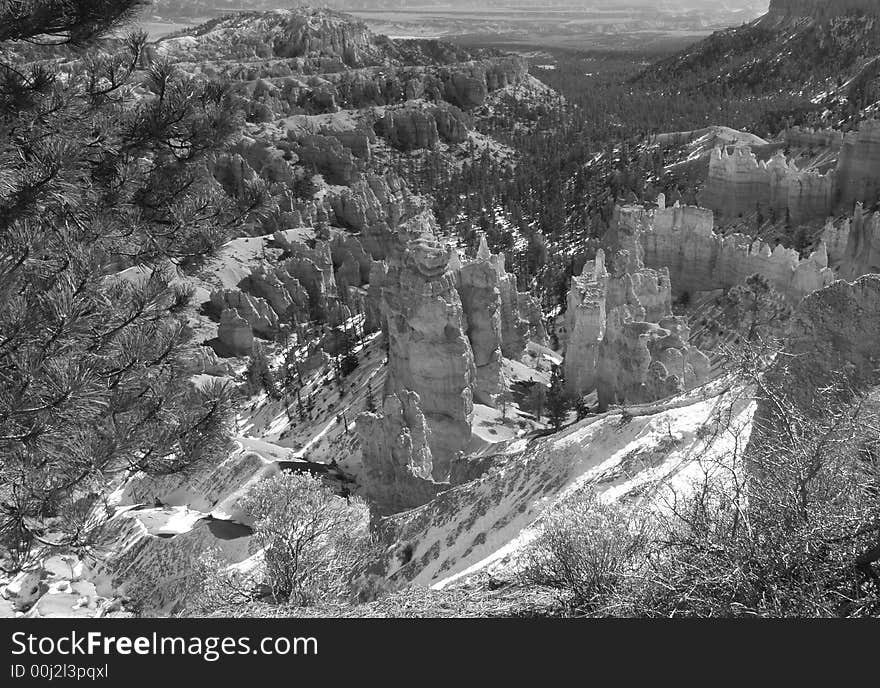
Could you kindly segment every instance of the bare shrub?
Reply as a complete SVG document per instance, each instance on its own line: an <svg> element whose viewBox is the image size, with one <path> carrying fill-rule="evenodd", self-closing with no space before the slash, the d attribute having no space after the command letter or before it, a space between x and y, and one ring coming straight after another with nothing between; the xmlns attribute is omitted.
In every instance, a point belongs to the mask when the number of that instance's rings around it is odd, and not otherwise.
<svg viewBox="0 0 880 688"><path fill-rule="evenodd" d="M369 530L369 509L359 497L346 500L337 496L317 478L308 474L283 473L260 483L247 496L241 506L255 517L255 530L252 547L263 550L266 582L275 600L306 606L321 601L347 599L356 591L376 553Z"/></svg>
<svg viewBox="0 0 880 688"><path fill-rule="evenodd" d="M564 593L572 605L590 613L611 613L611 609L628 588L636 582L645 564L652 537L649 518L631 507L613 503L602 503L591 492L582 492L568 499L546 515L541 533L526 553L521 576L526 583L555 588Z"/></svg>
<svg viewBox="0 0 880 688"><path fill-rule="evenodd" d="M802 392L786 378L777 379L754 371L752 378L762 402L752 425L748 448L707 467L705 480L673 506L661 525L661 537L644 586L639 589L631 607L641 615L713 617L746 616L789 617L865 616L880 613L878 578L873 566L880 557L880 506L877 456L874 450L878 433L878 400L854 388L844 374L835 374L804 403ZM718 470L722 461L729 472Z"/></svg>

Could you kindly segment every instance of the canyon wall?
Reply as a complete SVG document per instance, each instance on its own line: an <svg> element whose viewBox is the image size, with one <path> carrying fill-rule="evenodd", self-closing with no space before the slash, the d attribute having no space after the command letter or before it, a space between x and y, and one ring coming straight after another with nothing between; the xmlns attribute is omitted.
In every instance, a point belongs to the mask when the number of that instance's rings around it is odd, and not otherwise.
<svg viewBox="0 0 880 688"><path fill-rule="evenodd" d="M734 217L759 211L764 214L782 219L788 214L792 222L800 222L816 217L824 217L831 213L835 198L835 172L821 174L813 170L800 171L780 152L768 161L759 161L748 146L739 146L729 153L726 147L716 148L710 156L709 169L706 185L700 196L700 205L710 209L725 217Z"/></svg>
<svg viewBox="0 0 880 688"><path fill-rule="evenodd" d="M880 200L880 120L866 120L861 123L858 130L843 134L832 130L790 129L783 136L787 146L815 149L824 147L837 154L836 168L823 174L813 169L800 170L780 152L768 161L759 161L748 146L738 146L729 152L726 146L716 148L711 154L706 185L699 198L700 205L711 209L723 217L731 218L760 211L766 217L781 219L787 215L793 224L828 216L838 209L848 209L858 202L870 205Z"/></svg>
<svg viewBox="0 0 880 688"><path fill-rule="evenodd" d="M840 278L851 280L866 274L880 273L880 213L876 212L872 213L865 211L861 203L856 203L852 218L847 218L836 227L831 221L826 225L821 238L828 248L829 261Z"/></svg>
<svg viewBox="0 0 880 688"><path fill-rule="evenodd" d="M873 205L880 197L880 120L867 120L862 123L857 131L847 133L844 137L839 156L837 175L837 183L840 204L845 208L850 208L857 202Z"/></svg>
<svg viewBox="0 0 880 688"><path fill-rule="evenodd" d="M630 207L624 216L639 225L640 241L644 249L644 263L653 268L668 268L674 292L679 294L732 288L751 274L759 273L768 278L777 290L792 302L797 302L807 294L828 284L836 278L829 266L824 243L808 259L801 259L795 250L778 245L774 248L740 234L724 236L715 233L712 210L691 206L666 207L662 196L658 200L659 207L654 212L637 206ZM614 232L609 232L609 241L612 248L620 241Z"/></svg>

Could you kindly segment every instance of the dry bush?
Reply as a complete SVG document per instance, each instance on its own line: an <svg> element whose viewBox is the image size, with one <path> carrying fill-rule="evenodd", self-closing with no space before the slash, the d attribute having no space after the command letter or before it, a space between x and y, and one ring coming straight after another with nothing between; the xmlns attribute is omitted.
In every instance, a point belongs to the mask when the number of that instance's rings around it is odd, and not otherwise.
<svg viewBox="0 0 880 688"><path fill-rule="evenodd" d="M611 613L629 588L637 582L647 560L649 546L653 538L648 517L629 506L602 503L591 492L582 492L568 499L547 514L540 534L525 554L525 562L520 574L524 583L554 588L563 592L570 604L588 613Z"/></svg>
<svg viewBox="0 0 880 688"><path fill-rule="evenodd" d="M276 600L305 606L320 601L345 599L356 594L370 564L375 559L375 549L369 530L369 508L359 497L347 500L337 496L318 478L308 474L282 473L258 484L243 501L242 507L255 518L255 530L252 547L263 551L266 583Z"/></svg>
<svg viewBox="0 0 880 688"><path fill-rule="evenodd" d="M786 617L866 616L880 613L875 563L880 557L880 478L877 447L878 401L856 390L843 375L836 375L804 405L795 387L776 384L767 376L757 374L754 378L762 404L753 422L747 451L723 458L727 470L706 471L706 479L671 509L661 525L662 534L647 577L631 607L640 615L716 617L741 616Z"/></svg>
<svg viewBox="0 0 880 688"><path fill-rule="evenodd" d="M816 390L807 405L792 385L778 385L758 370L752 379L763 402L751 426L735 424L734 400L721 405L699 440L708 448L726 432L730 450L721 457L706 452L694 458L703 475L686 490L672 493L664 508L639 516L631 507L599 503L589 495L579 495L549 514L541 534L529 551L522 575L526 583L560 589L580 612L592 615L667 617L786 617L875 616L880 614L880 441L880 393L860 391L842 374Z"/></svg>

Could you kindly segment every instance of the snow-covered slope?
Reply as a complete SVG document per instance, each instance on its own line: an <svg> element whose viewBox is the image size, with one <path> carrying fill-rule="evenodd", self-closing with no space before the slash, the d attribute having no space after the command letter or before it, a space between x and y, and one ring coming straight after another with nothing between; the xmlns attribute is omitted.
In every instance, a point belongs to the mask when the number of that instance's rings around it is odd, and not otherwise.
<svg viewBox="0 0 880 688"><path fill-rule="evenodd" d="M501 571L514 567L521 549L536 535L543 513L578 490L592 489L604 500L644 500L646 508L663 508L671 496L686 489L708 471L716 471L747 442L754 405L748 390L721 379L693 391L655 404L618 409L580 421L561 433L529 443L519 440L506 460L479 479L447 491L422 507L388 518L383 525L384 536L394 542L388 568L392 580L441 588L478 570Z"/></svg>

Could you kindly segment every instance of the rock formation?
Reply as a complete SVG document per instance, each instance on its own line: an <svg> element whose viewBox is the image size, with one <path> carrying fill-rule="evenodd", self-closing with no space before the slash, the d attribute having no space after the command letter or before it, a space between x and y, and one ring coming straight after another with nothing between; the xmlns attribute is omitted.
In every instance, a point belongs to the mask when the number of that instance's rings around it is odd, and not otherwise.
<svg viewBox="0 0 880 688"><path fill-rule="evenodd" d="M467 335L471 345L476 371L474 398L481 403L494 406L497 396L502 392L504 385L502 370L502 340L501 291L499 285L499 275L486 242L486 237L482 236L475 260L466 262L459 270L458 288L467 326Z"/></svg>
<svg viewBox="0 0 880 688"><path fill-rule="evenodd" d="M227 310L233 310L238 317L243 318L254 333L265 338L272 338L278 330L279 317L266 300L246 293L238 289L223 289L212 292L210 296L211 305L214 311L221 314Z"/></svg>
<svg viewBox="0 0 880 688"><path fill-rule="evenodd" d="M787 146L811 148L826 147L831 151L839 151L836 167L823 174L814 169L799 169L780 152L768 161L758 161L748 146L737 146L729 153L726 147L716 148L711 155L706 185L699 199L701 204L724 217L733 217L757 211L781 218L787 214L795 224L830 215L837 208L850 209L857 201L869 205L880 200L880 120L864 120L857 130L843 135L832 130L791 129L783 135Z"/></svg>
<svg viewBox="0 0 880 688"><path fill-rule="evenodd" d="M857 203L851 219L847 218L837 227L830 220L822 234L821 239L828 247L829 260L840 278L851 280L866 274L880 273L880 213L870 213L864 210L861 203Z"/></svg>
<svg viewBox="0 0 880 688"><path fill-rule="evenodd" d="M564 362L564 370L567 390L571 395L581 396L595 389L597 385L597 370L599 347L604 338L607 318L606 307L608 280L604 252L600 250L594 261L587 261L580 275L572 278L567 300L565 319L567 341Z"/></svg>
<svg viewBox="0 0 880 688"><path fill-rule="evenodd" d="M456 285L457 275L448 267L453 251L439 244L431 233L418 234L416 230L405 238L396 254L389 260L387 270L376 287L388 339L389 358L387 390L391 393L410 391L417 393L430 429L429 443L434 461L433 475L436 480L445 480L448 475L450 458L466 448L470 440L473 409L473 388L476 376L473 355L466 333L466 322Z"/></svg>
<svg viewBox="0 0 880 688"><path fill-rule="evenodd" d="M337 296L337 286L335 280L331 250L329 243L322 241L316 241L313 249L299 242L291 242L291 257L283 263L283 271L299 282L308 294L310 310L313 318L322 320L327 311L329 300Z"/></svg>
<svg viewBox="0 0 880 688"><path fill-rule="evenodd" d="M848 209L858 202L870 205L880 200L880 120L866 120L861 123L858 131L847 133L844 137L839 156L837 171L837 180L838 196L841 206Z"/></svg>
<svg viewBox="0 0 880 688"><path fill-rule="evenodd" d="M254 15L232 16L205 25L194 36L172 37L160 41L154 49L157 55L172 59L193 61L222 60L245 63L249 60L270 58L295 59L301 64L351 66L378 62L380 54L375 38L364 24L343 13L324 9L299 8L293 11L279 11ZM228 40L231 32L235 32L237 40Z"/></svg>
<svg viewBox="0 0 880 688"><path fill-rule="evenodd" d="M313 165L323 174L329 183L348 186L360 178L360 174L357 163L350 150L346 147L336 138L320 135L313 135L302 138L296 152L303 163Z"/></svg>
<svg viewBox="0 0 880 688"><path fill-rule="evenodd" d="M384 260L397 243L396 232L398 225L424 212L427 208L424 200L412 194L400 178L391 172L383 176L370 175L349 187L328 195L331 208L338 224L359 233L359 242L374 260Z"/></svg>
<svg viewBox="0 0 880 688"><path fill-rule="evenodd" d="M613 270L609 271L605 264L605 254L600 249L595 260L586 263L581 275L572 279L566 314L567 341L564 362L567 391L574 397L596 390L600 408L619 402L645 402L681 392L702 382L710 372L708 360L702 352L688 344L689 331L683 318L673 316L671 308L671 285L667 268L656 270L643 267L640 240L646 212L640 207L615 208L610 240L615 246Z"/></svg>
<svg viewBox="0 0 880 688"><path fill-rule="evenodd" d="M833 151L839 151L843 142L843 133L830 128L818 129L795 126L785 130L783 137L786 147L791 148L816 149L825 149Z"/></svg>
<svg viewBox="0 0 880 688"><path fill-rule="evenodd" d="M453 105L445 104L429 107L419 103L395 108L387 108L375 125L376 132L388 141L391 146L404 151L434 148L440 140L452 143L459 143L466 140L468 131L472 127L468 118L461 110Z"/></svg>
<svg viewBox="0 0 880 688"><path fill-rule="evenodd" d="M877 367L880 352L880 275L866 275L851 283L841 280L807 296L794 311L789 326L785 349L793 355L779 357L765 375L768 383L785 394L788 400L800 407L807 416L816 408L827 403L827 389L845 382L840 376L845 376L847 385L856 390L874 387L878 384ZM766 440L767 434L776 432L779 419L775 400L759 394L749 450L754 442ZM761 463L754 463L755 470L760 471Z"/></svg>
<svg viewBox="0 0 880 688"><path fill-rule="evenodd" d="M336 276L336 282L340 292L351 286L359 287L368 283L370 271L372 266L372 258L365 250L357 237L347 232L336 232L330 242L331 254Z"/></svg>
<svg viewBox="0 0 880 688"><path fill-rule="evenodd" d="M722 236L714 232L712 211L692 206L666 207L662 196L658 201L660 207L652 212L644 209L628 210L625 217L639 226L639 240L644 249L644 264L656 268L668 268L674 292L678 294L727 289L740 283L751 274L759 273L768 278L777 290L795 304L805 295L832 282L835 274L828 268L828 257L823 244L808 258L801 259L796 251L777 245L774 249L764 243L739 234ZM610 238L613 248L615 240L611 232Z"/></svg>
<svg viewBox="0 0 880 688"><path fill-rule="evenodd" d="M491 256L492 262L498 275L498 284L501 302L500 316L501 320L501 348L503 356L517 361L524 352L526 343L530 341L543 345L548 344L548 336L544 325L541 307L537 299L527 292L518 292L515 275L506 272L504 253Z"/></svg>
<svg viewBox="0 0 880 688"><path fill-rule="evenodd" d="M468 131L472 128L472 124L469 118L458 108L452 105L441 104L433 108L432 113L435 120L437 129L440 136L443 140L449 143L461 143L467 139Z"/></svg>
<svg viewBox="0 0 880 688"><path fill-rule="evenodd" d="M377 121L375 126L377 133L384 137L391 146L400 150L407 151L419 149L432 149L440 139L436 121L432 115L427 109L418 107L405 107L396 109L388 109L382 118Z"/></svg>
<svg viewBox="0 0 880 688"><path fill-rule="evenodd" d="M361 412L356 421L356 429L361 442L363 461L363 470L358 480L362 493L380 514L396 513L429 502L440 490L449 488L449 483L436 482L432 479L433 460L428 441L430 432L421 408L418 393L402 390L385 397L380 413Z"/></svg>
<svg viewBox="0 0 880 688"><path fill-rule="evenodd" d="M285 320L289 320L295 315L301 320L308 317L310 310L308 293L296 277L291 274L287 266L283 264L270 267L258 265L253 268L250 275L244 278L239 286L242 290L267 301L277 315Z"/></svg>
<svg viewBox="0 0 880 688"><path fill-rule="evenodd" d="M783 219L787 213L793 223L829 215L834 205L835 173L821 174L814 170L800 170L788 161L781 152L766 162L758 160L748 146L738 146L729 154L726 147L716 148L710 156L709 169L706 185L699 199L701 205L712 210L725 217L733 217L758 211Z"/></svg>

